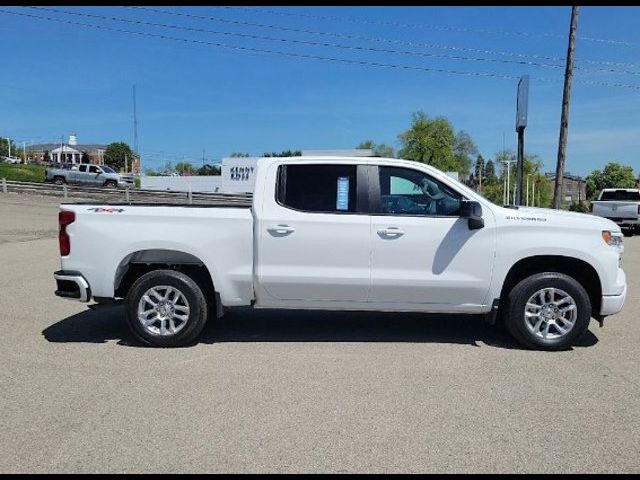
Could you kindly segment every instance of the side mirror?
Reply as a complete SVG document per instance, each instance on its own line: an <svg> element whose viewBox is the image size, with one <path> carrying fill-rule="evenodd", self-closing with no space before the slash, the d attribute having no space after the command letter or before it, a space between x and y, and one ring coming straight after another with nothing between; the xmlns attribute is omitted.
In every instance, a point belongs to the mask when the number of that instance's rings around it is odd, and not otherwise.
<svg viewBox="0 0 640 480"><path fill-rule="evenodd" d="M468 219L468 226L470 230L479 229L484 228L484 221L482 217L482 208L480 203L475 201L470 201L464 200L461 202L460 213L460 217Z"/></svg>

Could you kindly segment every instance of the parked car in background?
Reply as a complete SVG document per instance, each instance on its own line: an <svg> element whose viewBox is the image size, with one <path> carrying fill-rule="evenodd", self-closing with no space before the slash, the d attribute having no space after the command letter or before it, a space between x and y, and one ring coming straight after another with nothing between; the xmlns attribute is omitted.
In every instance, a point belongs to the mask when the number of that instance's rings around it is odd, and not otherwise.
<svg viewBox="0 0 640 480"><path fill-rule="evenodd" d="M185 346L196 340L209 316L221 316L226 309L236 307L482 314L492 323L499 317L517 341L534 349L557 350L571 346L585 333L592 317L601 320L622 310L627 290L625 274L621 268L622 234L614 222L586 214L535 208L502 208L431 166L396 159L340 157L261 158L258 163L252 204L198 205L77 203L60 205L59 238L62 270L55 272L58 296L102 303L124 298L129 324L138 339L151 346Z"/></svg>
<svg viewBox="0 0 640 480"><path fill-rule="evenodd" d="M592 214L612 220L619 225L625 235L630 236L636 233L640 233L640 190L636 189L619 189L611 188L602 190L599 195L598 200L591 202L591 210Z"/></svg>
<svg viewBox="0 0 640 480"><path fill-rule="evenodd" d="M22 160L20 158L16 157L9 157L3 156L1 157L0 158L0 163L18 164L21 163Z"/></svg>
<svg viewBox="0 0 640 480"><path fill-rule="evenodd" d="M81 164L65 164L55 168L46 168L45 181L51 182L59 185L68 184L102 186L113 188L131 186L133 185L133 180L128 181L110 167L105 165Z"/></svg>

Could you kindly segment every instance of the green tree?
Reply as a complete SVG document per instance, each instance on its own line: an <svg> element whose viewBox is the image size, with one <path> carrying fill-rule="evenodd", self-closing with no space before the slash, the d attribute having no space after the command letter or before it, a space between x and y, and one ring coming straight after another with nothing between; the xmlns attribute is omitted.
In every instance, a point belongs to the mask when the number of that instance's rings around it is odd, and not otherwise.
<svg viewBox="0 0 640 480"><path fill-rule="evenodd" d="M12 139L6 138L0 138L0 156L7 157L9 156L9 149L12 157L16 157L20 155L20 153L15 143Z"/></svg>
<svg viewBox="0 0 640 480"><path fill-rule="evenodd" d="M365 140L355 147L358 149L371 149L374 157L393 158L394 156L394 149L390 146L383 143L377 144L371 140Z"/></svg>
<svg viewBox="0 0 640 480"><path fill-rule="evenodd" d="M636 180L632 167L623 165L616 162L611 162L606 164L603 170L594 170L586 177L586 195L589 200L594 200L602 189L607 188L634 188L636 185Z"/></svg>
<svg viewBox="0 0 640 480"><path fill-rule="evenodd" d="M178 162L175 167L175 171L181 175L189 174L193 174L194 173L194 169L193 165L187 162Z"/></svg>
<svg viewBox="0 0 640 480"><path fill-rule="evenodd" d="M208 164L205 164L196 171L196 174L202 176L209 176L220 175L221 173L220 167Z"/></svg>
<svg viewBox="0 0 640 480"><path fill-rule="evenodd" d="M523 204L527 205L527 192L526 188L527 180L529 183L529 195L528 202L530 206L545 207L549 207L551 202L552 192L551 182L542 172L542 161L536 154L525 154L523 169ZM485 184L483 180L483 189L482 193L486 198L499 205L503 205L505 192L507 172L506 161L512 162L509 174L509 185L508 204L512 204L516 178L515 164L516 154L510 150L503 150L495 154L495 164L501 165L501 169L500 176L495 178L495 181L489 181ZM490 175L486 172L488 179Z"/></svg>
<svg viewBox="0 0 640 480"><path fill-rule="evenodd" d="M486 163L485 168L483 182L485 184L492 184L497 183L498 179L495 168L495 164L491 159Z"/></svg>
<svg viewBox="0 0 640 480"><path fill-rule="evenodd" d="M461 130L455 135L453 149L454 157L458 165L458 172L465 174L469 173L472 161L471 158L476 155L478 155L478 150L476 145L469 134L465 131Z"/></svg>
<svg viewBox="0 0 640 480"><path fill-rule="evenodd" d="M438 117L431 119L422 111L413 113L411 127L397 136L402 147L398 154L402 158L412 160L431 165L443 171L462 171L462 166L454 155L455 135L454 130L450 122L444 117Z"/></svg>
<svg viewBox="0 0 640 480"><path fill-rule="evenodd" d="M280 152L268 152L264 153L263 157L292 157L301 156L302 152L298 150L293 151L291 150L284 150Z"/></svg>
<svg viewBox="0 0 640 480"><path fill-rule="evenodd" d="M149 168L147 169L145 169L144 174L147 176L158 176L158 172L156 170Z"/></svg>
<svg viewBox="0 0 640 480"><path fill-rule="evenodd" d="M130 168L134 154L129 146L129 145L123 142L113 142L106 147L104 154L104 162L113 168L117 171L123 170L126 162Z"/></svg>
<svg viewBox="0 0 640 480"><path fill-rule="evenodd" d="M230 155L231 158L244 158L249 157L251 156L247 153L239 152L232 152Z"/></svg>

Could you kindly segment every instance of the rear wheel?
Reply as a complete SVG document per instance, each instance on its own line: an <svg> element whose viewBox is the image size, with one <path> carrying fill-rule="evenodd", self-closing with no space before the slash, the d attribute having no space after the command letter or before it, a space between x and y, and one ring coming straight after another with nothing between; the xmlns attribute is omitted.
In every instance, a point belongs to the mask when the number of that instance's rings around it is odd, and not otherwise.
<svg viewBox="0 0 640 480"><path fill-rule="evenodd" d="M53 181L55 185L62 185L66 183L65 179L62 177L55 177Z"/></svg>
<svg viewBox="0 0 640 480"><path fill-rule="evenodd" d="M140 277L131 287L126 299L127 316L129 325L134 334L146 345L162 347L173 347L190 345L195 341L206 324L208 311L206 299L199 285L190 277L184 273L172 270L155 270Z"/></svg>
<svg viewBox="0 0 640 480"><path fill-rule="evenodd" d="M533 275L521 281L512 289L507 298L506 307L505 324L508 330L515 339L527 347L542 350L561 350L569 347L587 331L591 315L591 304L589 296L582 285L573 278L563 274L554 272L547 272Z"/></svg>

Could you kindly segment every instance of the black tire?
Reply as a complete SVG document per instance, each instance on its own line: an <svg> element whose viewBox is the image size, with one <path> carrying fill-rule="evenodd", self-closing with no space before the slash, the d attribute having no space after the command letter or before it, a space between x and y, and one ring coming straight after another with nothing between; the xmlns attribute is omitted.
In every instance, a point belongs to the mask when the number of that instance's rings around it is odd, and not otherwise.
<svg viewBox="0 0 640 480"><path fill-rule="evenodd" d="M591 316L591 302L589 296L583 286L575 279L567 275L555 272L546 272L533 275L522 280L509 292L506 301L504 316L504 322L508 331L518 342L527 347L538 350L563 350L569 348L587 331ZM573 327L565 335L554 338L542 338L536 335L527 327L525 317L525 308L528 301L534 294L545 288L555 288L565 292L574 300L577 313ZM560 333L551 326L555 334Z"/></svg>
<svg viewBox="0 0 640 480"><path fill-rule="evenodd" d="M134 282L126 297L127 320L132 331L137 338L146 345L157 347L175 347L192 345L200 334L207 322L208 310L207 301L200 286L189 276L181 272L170 270L154 270L143 275ZM138 319L138 306L144 294L152 287L171 286L182 294L188 303L189 311L184 325L177 333L161 335L159 331L155 333L144 327ZM156 323L152 328L160 329L160 323Z"/></svg>
<svg viewBox="0 0 640 480"><path fill-rule="evenodd" d="M634 230L632 229L622 229L622 232L625 237L632 237L634 234Z"/></svg>
<svg viewBox="0 0 640 480"><path fill-rule="evenodd" d="M110 180L109 180L104 183L105 187L115 189L113 188L117 188L118 185L116 181Z"/></svg>
<svg viewBox="0 0 640 480"><path fill-rule="evenodd" d="M56 176L58 177L54 177L53 183L57 185L62 185L66 183L66 180L62 177Z"/></svg>

